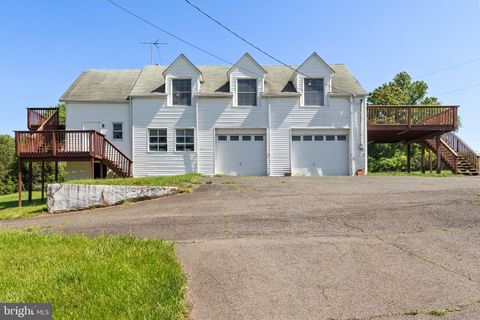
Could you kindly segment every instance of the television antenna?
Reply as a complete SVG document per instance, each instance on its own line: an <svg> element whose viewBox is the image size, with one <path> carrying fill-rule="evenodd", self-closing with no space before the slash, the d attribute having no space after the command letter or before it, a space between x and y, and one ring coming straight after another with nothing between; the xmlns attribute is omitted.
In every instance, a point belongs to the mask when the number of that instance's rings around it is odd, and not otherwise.
<svg viewBox="0 0 480 320"><path fill-rule="evenodd" d="M160 42L159 43L159 39L158 39L153 42L140 42L140 44L149 45L150 47L150 64L153 65L153 48L155 47L157 51L158 55L159 63L160 63L161 56L160 55L160 51L159 49L160 45L165 45L168 43Z"/></svg>

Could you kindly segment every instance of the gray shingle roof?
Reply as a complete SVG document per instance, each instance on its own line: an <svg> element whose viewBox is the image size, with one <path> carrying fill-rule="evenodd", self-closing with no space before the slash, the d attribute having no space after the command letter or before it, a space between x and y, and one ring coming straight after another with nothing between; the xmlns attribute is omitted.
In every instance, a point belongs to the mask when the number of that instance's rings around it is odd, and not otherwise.
<svg viewBox="0 0 480 320"><path fill-rule="evenodd" d="M61 97L59 101L119 101L127 99L140 73L140 70L87 70L83 72Z"/></svg>
<svg viewBox="0 0 480 320"><path fill-rule="evenodd" d="M60 99L62 101L108 101L125 100L130 96L160 96L165 95L165 83L163 73L168 66L149 65L140 70L88 70L81 74ZM203 79L199 96L229 96L229 84L227 73L229 66L197 66L202 73ZM274 95L291 95L297 94L290 80L294 70L285 66L262 66L266 70L265 87L265 94ZM332 80L334 93L366 94L366 92L344 64L334 64L329 66L335 71Z"/></svg>

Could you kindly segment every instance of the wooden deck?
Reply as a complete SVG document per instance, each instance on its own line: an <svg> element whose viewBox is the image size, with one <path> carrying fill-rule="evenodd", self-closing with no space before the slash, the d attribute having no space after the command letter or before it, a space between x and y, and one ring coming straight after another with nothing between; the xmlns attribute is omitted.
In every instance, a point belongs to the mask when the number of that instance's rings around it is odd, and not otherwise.
<svg viewBox="0 0 480 320"><path fill-rule="evenodd" d="M40 131L16 131L16 152L19 159L26 161L80 161L99 160L106 163L115 173L121 176L130 176L132 161L100 133L93 130L44 130Z"/></svg>
<svg viewBox="0 0 480 320"><path fill-rule="evenodd" d="M402 105L396 106L374 105L368 105L368 142L392 143L399 142L417 142L449 132L454 131L458 125L458 106L422 106Z"/></svg>

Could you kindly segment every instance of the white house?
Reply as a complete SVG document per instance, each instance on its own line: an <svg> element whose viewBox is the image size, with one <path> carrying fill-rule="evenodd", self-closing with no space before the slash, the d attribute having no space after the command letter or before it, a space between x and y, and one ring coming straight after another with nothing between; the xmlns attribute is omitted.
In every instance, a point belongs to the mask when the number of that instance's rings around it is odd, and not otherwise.
<svg viewBox="0 0 480 320"><path fill-rule="evenodd" d="M140 70L88 70L82 73L59 100L67 105L66 130L96 130L102 133L133 161L133 176L175 175L193 172L209 175L258 175L281 176L290 173L294 175L352 175L367 168L366 105L366 92L344 64L326 64L317 54L313 53L300 66L260 65L248 54L243 55L234 66L195 66L183 53L168 66L150 65ZM90 163L73 162L68 165L69 178L90 177Z"/></svg>

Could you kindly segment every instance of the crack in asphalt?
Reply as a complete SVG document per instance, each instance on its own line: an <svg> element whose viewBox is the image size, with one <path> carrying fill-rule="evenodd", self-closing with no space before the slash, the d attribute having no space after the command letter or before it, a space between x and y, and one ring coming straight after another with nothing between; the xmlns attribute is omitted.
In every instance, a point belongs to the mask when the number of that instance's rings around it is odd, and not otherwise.
<svg viewBox="0 0 480 320"><path fill-rule="evenodd" d="M433 265L442 269L448 272L453 273L462 277L470 281L475 283L479 283L478 281L465 274L462 273L454 269L448 267L433 260L423 256L419 254L414 251L392 242L389 242L383 239L379 236L376 236L377 239L386 244L394 247L410 255L415 257L420 260L426 263Z"/></svg>

